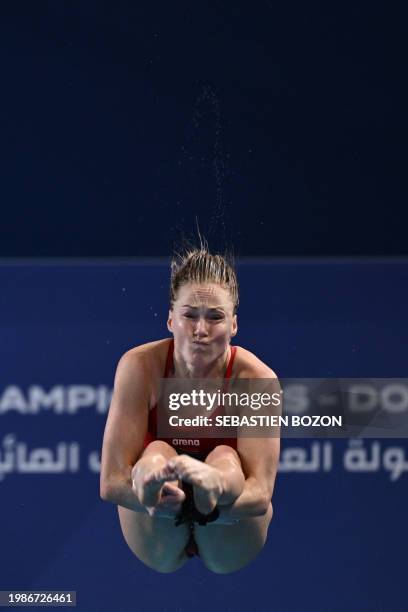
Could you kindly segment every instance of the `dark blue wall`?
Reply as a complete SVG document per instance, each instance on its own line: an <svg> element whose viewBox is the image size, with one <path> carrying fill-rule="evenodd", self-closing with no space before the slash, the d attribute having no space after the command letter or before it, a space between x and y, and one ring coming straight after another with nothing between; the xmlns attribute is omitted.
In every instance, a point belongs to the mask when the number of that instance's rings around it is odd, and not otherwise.
<svg viewBox="0 0 408 612"><path fill-rule="evenodd" d="M184 233L190 233L198 216L201 229L217 248L232 244L239 255L372 254L406 254L405 205L407 200L406 163L406 113L401 92L405 81L406 31L400 8L384 2L321 3L259 1L255 6L244 1L203 3L177 2L136 3L130 0L111 2L51 0L1 2L0 13L1 98L0 111L2 126L0 146L2 222L0 226L0 256L166 256Z"/></svg>
<svg viewBox="0 0 408 612"><path fill-rule="evenodd" d="M349 474L341 467L346 441L333 442L334 462L330 473L279 474L274 497L275 514L264 550L250 566L233 575L220 576L209 573L196 558L174 575L160 575L144 567L128 550L120 531L115 507L99 499L98 474L88 466L89 453L100 450L106 412L98 412L95 402L70 415L65 398L61 415L51 408L32 415L5 409L4 391L14 385L25 398L33 384L46 389L83 385L111 388L116 364L123 351L138 344L166 336L168 263L68 263L0 265L0 333L1 361L0 384L0 460L5 457L4 438L10 434L30 449L44 446L54 450L59 442L80 444L80 470L72 473L42 474L6 473L0 483L1 514L0 589L70 589L78 592L78 608L85 611L178 610L262 610L332 612L403 612L407 609L405 587L407 536L406 521L407 473L394 482L384 469L364 474ZM256 353L282 377L320 376L375 377L406 376L408 262L266 262L239 264L238 269L241 288L240 328L236 343ZM382 440L382 449L394 444L408 451L406 441ZM310 449L311 441L299 440L297 444ZM283 449L295 442L285 439Z"/></svg>

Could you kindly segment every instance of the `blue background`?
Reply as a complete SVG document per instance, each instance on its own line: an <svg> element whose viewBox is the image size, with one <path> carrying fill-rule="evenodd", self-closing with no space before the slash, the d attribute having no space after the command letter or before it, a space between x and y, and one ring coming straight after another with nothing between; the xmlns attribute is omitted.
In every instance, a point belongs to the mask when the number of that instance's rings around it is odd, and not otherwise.
<svg viewBox="0 0 408 612"><path fill-rule="evenodd" d="M406 74L407 36L403 2L390 4L384 0L342 2L258 0L254 5L243 0L202 2L135 2L131 0L14 0L0 3L1 113L2 128L0 146L2 218L0 248L1 256L168 256L184 234L192 235L197 215L203 232L217 248L233 247L238 255L407 255L406 225L408 192L406 179L407 153Z"/></svg>
<svg viewBox="0 0 408 612"><path fill-rule="evenodd" d="M166 258L190 236L197 238L196 219L212 250L233 250L237 256L296 256L292 259L239 260L241 302L237 343L256 353L282 377L406 377L408 261L385 257L407 255L406 104L405 95L407 40L403 5L355 0L351 3L240 1L135 3L131 0L14 0L0 5L1 121L0 158L0 391L13 384L24 390L34 383L47 390L56 385L112 385L117 361L127 348L168 335L165 325L169 270ZM134 558L122 539L115 507L99 500L98 476L84 467L83 457L100 447L106 417L91 408L69 416L44 411L35 416L0 413L0 440L9 432L32 447L80 441L81 472L56 476L10 474L0 481L0 589L76 589L79 609L86 611L231 610L406 612L407 474L392 483L387 473L351 474L339 469L345 442L336 441L333 472L312 474L279 474L274 495L275 512L266 547L253 564L234 575L211 575L196 558L179 572L168 576L154 573ZM100 261L68 259L92 257Z"/></svg>
<svg viewBox="0 0 408 612"><path fill-rule="evenodd" d="M278 474L274 500L275 513L265 548L251 565L229 576L211 574L196 557L175 574L165 575L152 572L133 556L122 538L115 507L99 499L99 477L82 466L78 474L46 475L8 474L0 484L1 514L0 589L68 589L78 591L78 609L86 611L177 610L236 610L406 612L407 606L405 582L408 539L406 525L407 474L392 483L385 473L351 474L340 470L338 460L329 474ZM405 348L407 344L408 268L407 261L262 261L241 261L237 267L241 286L240 328L236 343L256 353L282 377L312 376L385 377L406 375ZM0 266L1 391L12 383L24 390L34 383L48 389L57 384L112 385L117 361L127 348L166 336L168 262L67 262L4 264ZM0 437L12 432L30 445L55 447L57 441L79 442L84 452L100 449L106 416L90 408L71 415L45 412L32 416L9 412L0 416ZM334 443L335 457L340 457L345 441Z"/></svg>

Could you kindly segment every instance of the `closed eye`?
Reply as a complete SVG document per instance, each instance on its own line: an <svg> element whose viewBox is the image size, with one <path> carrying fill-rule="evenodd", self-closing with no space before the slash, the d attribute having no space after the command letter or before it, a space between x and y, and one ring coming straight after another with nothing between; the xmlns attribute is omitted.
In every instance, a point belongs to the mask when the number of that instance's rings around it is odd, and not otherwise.
<svg viewBox="0 0 408 612"><path fill-rule="evenodd" d="M209 321L210 320L216 321L224 319L224 316L222 315L213 314L206 317ZM199 316L191 313L184 313L183 317L190 319L195 319Z"/></svg>

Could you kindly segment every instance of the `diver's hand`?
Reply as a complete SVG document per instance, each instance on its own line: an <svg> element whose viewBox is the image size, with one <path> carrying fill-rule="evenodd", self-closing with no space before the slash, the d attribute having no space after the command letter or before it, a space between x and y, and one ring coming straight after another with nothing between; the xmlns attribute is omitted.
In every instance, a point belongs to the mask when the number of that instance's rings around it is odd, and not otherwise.
<svg viewBox="0 0 408 612"><path fill-rule="evenodd" d="M152 518L175 519L181 508L182 504L185 499L185 494L181 489L171 482L165 482L162 487L159 500L155 506L145 506L148 513Z"/></svg>

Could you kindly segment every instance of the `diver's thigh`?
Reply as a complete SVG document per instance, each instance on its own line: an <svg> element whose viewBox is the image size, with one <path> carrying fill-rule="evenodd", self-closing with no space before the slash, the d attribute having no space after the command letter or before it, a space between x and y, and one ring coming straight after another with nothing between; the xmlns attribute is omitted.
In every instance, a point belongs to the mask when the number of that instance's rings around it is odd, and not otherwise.
<svg viewBox="0 0 408 612"><path fill-rule="evenodd" d="M270 504L267 514L264 516L245 519L234 525L208 524L204 526L194 525L194 536L197 543L201 559L208 569L217 573L228 573L236 571L250 563L261 551L266 541L268 529L272 516L272 505Z"/></svg>
<svg viewBox="0 0 408 612"><path fill-rule="evenodd" d="M122 507L118 506L119 519L124 539L133 553L144 563L153 569L162 572L171 572L181 567L188 558L184 550L189 538L189 530L185 524L175 527L174 521L167 519L152 518L148 514L138 513Z"/></svg>

